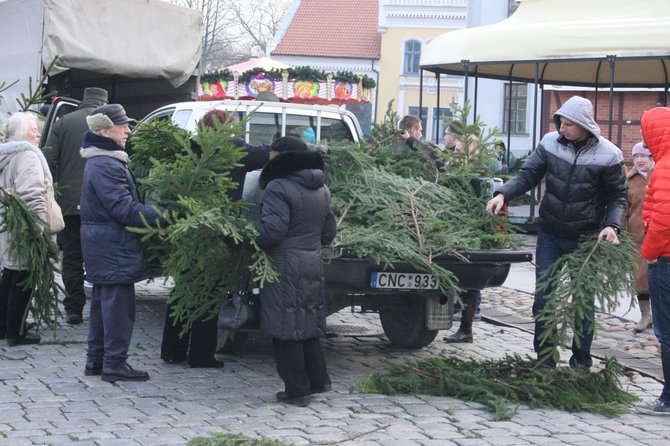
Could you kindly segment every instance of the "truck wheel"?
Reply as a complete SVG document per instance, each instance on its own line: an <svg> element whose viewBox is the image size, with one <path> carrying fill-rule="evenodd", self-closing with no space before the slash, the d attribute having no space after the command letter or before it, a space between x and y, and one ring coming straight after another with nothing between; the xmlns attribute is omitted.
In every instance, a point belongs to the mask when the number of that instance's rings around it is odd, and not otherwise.
<svg viewBox="0 0 670 446"><path fill-rule="evenodd" d="M233 332L232 337L230 337L224 341L221 341L220 345L217 349L217 353L233 353L237 352L242 349L249 335L249 332L238 332Z"/></svg>
<svg viewBox="0 0 670 446"><path fill-rule="evenodd" d="M430 344L435 338L439 330L428 330L425 325L425 317L426 308L425 297L417 297L407 298L404 297L395 299L390 305L385 305L380 308L379 312L381 324L385 334L391 343L398 346L406 348L416 349L424 347Z"/></svg>

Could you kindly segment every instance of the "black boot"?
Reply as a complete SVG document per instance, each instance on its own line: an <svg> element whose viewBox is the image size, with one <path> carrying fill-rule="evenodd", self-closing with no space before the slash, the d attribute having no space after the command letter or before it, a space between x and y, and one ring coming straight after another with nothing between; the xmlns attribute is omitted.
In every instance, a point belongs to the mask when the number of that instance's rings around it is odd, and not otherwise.
<svg viewBox="0 0 670 446"><path fill-rule="evenodd" d="M133 369L126 361L122 365L117 368L111 369L102 368L101 380L112 383L118 381L145 381L149 380L149 376L147 372Z"/></svg>
<svg viewBox="0 0 670 446"><path fill-rule="evenodd" d="M26 334L16 337L6 338L7 344L9 347L24 345L38 344L41 340L41 337L39 335L28 332L24 333Z"/></svg>
<svg viewBox="0 0 670 446"><path fill-rule="evenodd" d="M448 343L472 343L473 341L472 326L476 311L476 291L467 291L460 296L464 306L462 313L460 326L456 333L455 333L442 339Z"/></svg>

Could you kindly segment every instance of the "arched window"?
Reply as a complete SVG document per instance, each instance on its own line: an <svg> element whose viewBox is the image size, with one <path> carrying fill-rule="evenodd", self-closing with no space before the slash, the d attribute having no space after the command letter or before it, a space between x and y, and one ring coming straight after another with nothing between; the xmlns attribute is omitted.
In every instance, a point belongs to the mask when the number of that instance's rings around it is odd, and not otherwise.
<svg viewBox="0 0 670 446"><path fill-rule="evenodd" d="M421 43L417 40L409 40L405 42L404 55L404 74L419 74L419 64L421 53Z"/></svg>

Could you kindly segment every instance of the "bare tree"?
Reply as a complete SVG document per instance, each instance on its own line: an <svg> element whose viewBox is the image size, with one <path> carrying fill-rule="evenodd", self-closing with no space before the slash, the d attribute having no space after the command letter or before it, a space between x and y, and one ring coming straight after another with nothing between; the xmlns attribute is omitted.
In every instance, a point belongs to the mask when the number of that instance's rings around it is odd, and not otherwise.
<svg viewBox="0 0 670 446"><path fill-rule="evenodd" d="M246 50L247 56L262 56L266 54L268 42L272 40L277 33L280 23L284 17L291 0L257 0L253 2L240 2L233 0L226 0L227 6L233 17L232 20L236 26L235 30L239 41L248 43L242 48Z"/></svg>
<svg viewBox="0 0 670 446"><path fill-rule="evenodd" d="M205 71L229 64L226 54L234 52L232 49L234 42L234 37L227 35L225 31L231 24L230 20L226 20L226 16L230 17L230 13L226 11L227 6L225 0L168 0L172 3L201 11L203 15L202 48L201 68Z"/></svg>
<svg viewBox="0 0 670 446"><path fill-rule="evenodd" d="M250 59L265 55L268 44L276 35L281 21L286 13L291 0L253 0L249 2L243 2L232 0L167 0L172 3L201 11L203 15L202 57L201 66L203 71L207 71Z"/></svg>

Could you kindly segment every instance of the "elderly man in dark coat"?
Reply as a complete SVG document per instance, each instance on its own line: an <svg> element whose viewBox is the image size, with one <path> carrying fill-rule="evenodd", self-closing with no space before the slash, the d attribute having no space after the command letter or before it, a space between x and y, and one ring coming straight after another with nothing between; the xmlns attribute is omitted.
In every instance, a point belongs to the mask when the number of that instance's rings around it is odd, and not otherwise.
<svg viewBox="0 0 670 446"><path fill-rule="evenodd" d="M146 372L133 369L126 361L135 321L135 292L134 283L151 277L149 266L145 258L140 235L127 231L127 226L144 226L142 216L150 223L166 224L159 210L142 203L134 177L128 165L129 158L124 149L130 130L128 125L131 121L120 104L109 104L95 109L87 119L91 131L86 132L80 155L87 159L81 193L81 238L87 278L93 285L90 307L87 360L85 375L101 375L102 381L145 381L150 378Z"/></svg>
<svg viewBox="0 0 670 446"><path fill-rule="evenodd" d="M277 370L285 385L285 391L276 394L278 401L305 407L310 403L310 394L328 391L331 386L319 339L325 332L325 304L324 281L321 247L332 242L336 233L336 223L330 205L330 192L325 185L324 164L320 154L309 150L306 144L299 138L288 136L277 139L271 146L270 160L261 173L260 186L265 190L261 206L258 245L270 255L279 274L279 280L265 286L261 291L261 332L273 339Z"/></svg>
<svg viewBox="0 0 670 446"><path fill-rule="evenodd" d="M84 272L80 238L80 223L79 206L83 174L86 160L79 155L84 133L89 129L85 119L94 109L107 103L108 97L107 90L91 87L85 89L83 98L76 111L62 117L54 124L45 145L45 156L59 193L57 200L63 212L66 227L58 236L58 241L63 251L62 266L62 274L65 291L65 296L63 302L66 315L66 322L70 324L78 324L82 322L82 314L86 299L84 288Z"/></svg>

